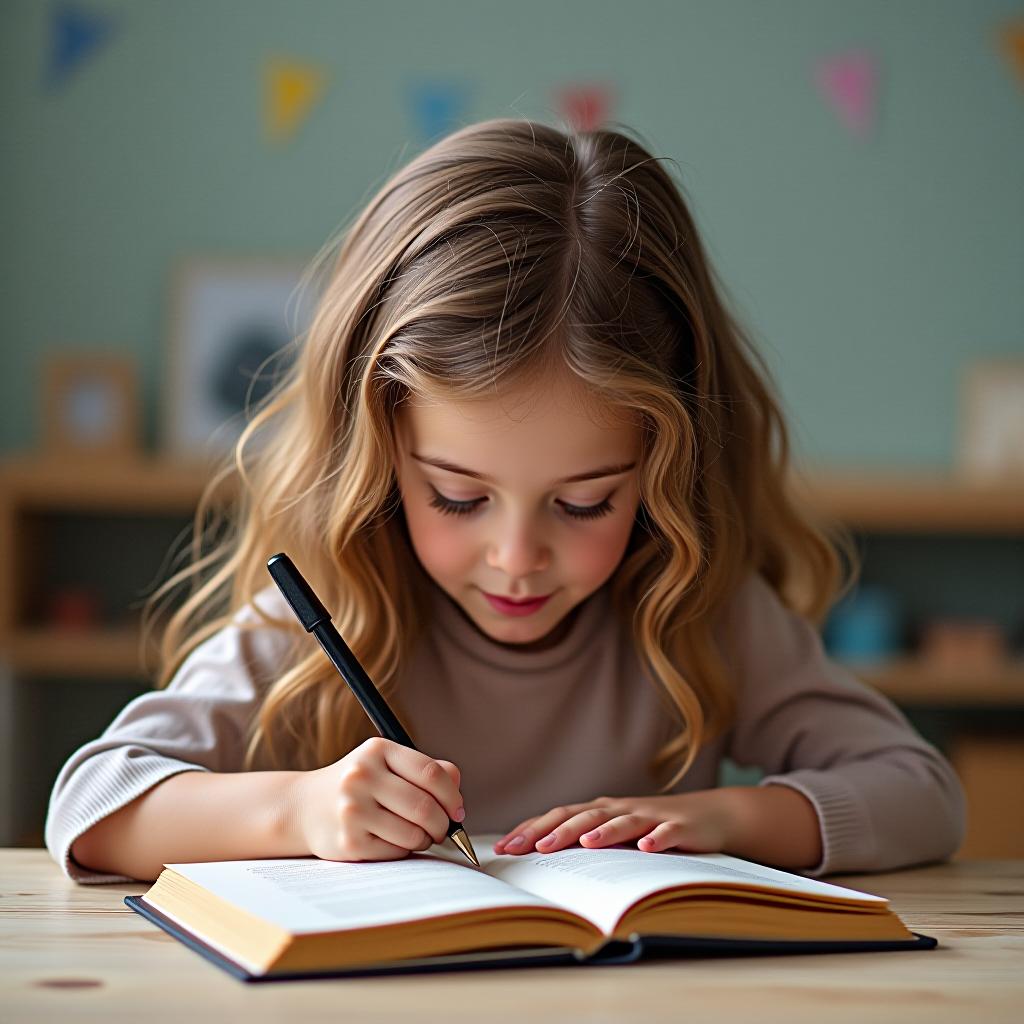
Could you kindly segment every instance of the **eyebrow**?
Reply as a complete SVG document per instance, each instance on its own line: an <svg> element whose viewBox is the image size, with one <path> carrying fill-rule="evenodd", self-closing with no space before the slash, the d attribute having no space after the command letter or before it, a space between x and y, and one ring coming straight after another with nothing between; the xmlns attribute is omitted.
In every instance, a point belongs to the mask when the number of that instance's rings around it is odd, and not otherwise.
<svg viewBox="0 0 1024 1024"><path fill-rule="evenodd" d="M490 483L494 483L493 479L484 474L457 465L440 458L420 455L414 452L410 452L411 457L422 463L444 470ZM563 484L603 478L623 473L635 467L635 462L620 464L608 465L570 476L555 483Z"/></svg>

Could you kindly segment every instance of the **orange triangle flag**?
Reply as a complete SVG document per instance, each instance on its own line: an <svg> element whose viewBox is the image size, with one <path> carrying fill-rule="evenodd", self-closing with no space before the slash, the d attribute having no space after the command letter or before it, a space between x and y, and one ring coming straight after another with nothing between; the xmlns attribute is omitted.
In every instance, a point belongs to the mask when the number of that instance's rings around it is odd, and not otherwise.
<svg viewBox="0 0 1024 1024"><path fill-rule="evenodd" d="M292 137L325 91L328 78L326 72L313 65L272 57L266 62L264 78L264 121L265 135L270 142L281 143Z"/></svg>
<svg viewBox="0 0 1024 1024"><path fill-rule="evenodd" d="M1022 84L1024 84L1024 18L1008 23L1001 28L1000 35L1000 40L1003 51L1016 73Z"/></svg>

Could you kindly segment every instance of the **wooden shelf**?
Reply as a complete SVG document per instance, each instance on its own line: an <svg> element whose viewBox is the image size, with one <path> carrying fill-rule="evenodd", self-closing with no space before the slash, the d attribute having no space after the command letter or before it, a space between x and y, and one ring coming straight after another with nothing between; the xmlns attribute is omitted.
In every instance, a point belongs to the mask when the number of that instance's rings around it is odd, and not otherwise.
<svg viewBox="0 0 1024 1024"><path fill-rule="evenodd" d="M1004 665L975 669L956 669L933 665L913 656L889 660L882 665L859 665L855 663L843 663L856 676L902 705L967 706L1007 705L1024 707L1024 659L1009 660Z"/></svg>
<svg viewBox="0 0 1024 1024"><path fill-rule="evenodd" d="M793 474L793 490L821 516L858 529L910 532L944 531L1024 534L1024 479L982 483L950 473L912 469L834 469L805 465ZM124 512L166 511L170 513L192 510L212 472L210 464L156 456L127 460L67 461L22 455L0 462L0 487L22 505L45 509Z"/></svg>
<svg viewBox="0 0 1024 1024"><path fill-rule="evenodd" d="M0 462L0 486L7 499L21 508L49 511L83 511L133 514L139 512L176 514L192 512L213 472L209 464L154 457L150 458L95 460L66 460L31 457L20 457Z"/></svg>
<svg viewBox="0 0 1024 1024"><path fill-rule="evenodd" d="M14 671L39 676L67 676L119 680L144 677L139 630L129 627L82 631L45 627L15 629L5 638L6 656Z"/></svg>
<svg viewBox="0 0 1024 1024"><path fill-rule="evenodd" d="M21 536L13 513L80 512L118 514L186 514L192 512L213 471L209 464L151 455L122 460L64 460L34 456L0 459L0 553L5 553L7 579L0 588L0 633L15 669L30 673L125 677L141 672L137 634L129 629L80 634L16 626L14 591ZM794 470L793 489L821 519L839 522L853 529L913 532L944 531L1024 535L1024 479L1002 483L983 483L944 473L909 469L838 470L806 465ZM910 657L879 667L854 668L855 674L902 703L993 703L1024 704L1024 666L1014 661L1004 670L980 673L944 672Z"/></svg>
<svg viewBox="0 0 1024 1024"><path fill-rule="evenodd" d="M874 470L832 470L821 467L805 467L792 479L795 493L805 498L821 517L838 521L854 529L901 532L965 532L981 534L1024 534L1024 477L1000 482L982 482L953 474L910 469Z"/></svg>
<svg viewBox="0 0 1024 1024"><path fill-rule="evenodd" d="M1000 667L977 670L952 670L938 667L910 656L878 665L843 663L845 667L858 678L904 706L1024 706L1024 660L1013 660ZM8 636L6 653L13 670L40 676L64 675L88 678L124 679L144 676L138 630L129 628L89 631L62 630L48 627L20 628Z"/></svg>

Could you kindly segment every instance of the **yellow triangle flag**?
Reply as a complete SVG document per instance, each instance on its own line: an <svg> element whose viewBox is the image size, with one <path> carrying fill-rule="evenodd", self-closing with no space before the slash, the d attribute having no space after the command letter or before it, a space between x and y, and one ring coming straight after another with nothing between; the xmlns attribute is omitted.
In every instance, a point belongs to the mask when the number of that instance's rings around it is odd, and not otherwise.
<svg viewBox="0 0 1024 1024"><path fill-rule="evenodd" d="M266 138L273 143L281 143L292 137L309 114L313 106L323 95L328 79L328 74L317 66L279 58L271 58L266 61L264 79L264 125Z"/></svg>

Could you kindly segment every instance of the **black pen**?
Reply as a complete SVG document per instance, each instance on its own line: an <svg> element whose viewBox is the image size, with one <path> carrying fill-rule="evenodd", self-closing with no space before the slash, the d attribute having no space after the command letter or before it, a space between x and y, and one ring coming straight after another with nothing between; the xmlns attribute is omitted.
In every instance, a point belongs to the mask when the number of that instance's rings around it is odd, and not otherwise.
<svg viewBox="0 0 1024 1024"><path fill-rule="evenodd" d="M331 616L287 555L279 552L267 561L268 570L306 632L313 634L333 664L350 688L382 736L415 750L415 745L403 726L331 622ZM461 824L449 819L447 835L472 863L479 867L479 862L468 836Z"/></svg>

